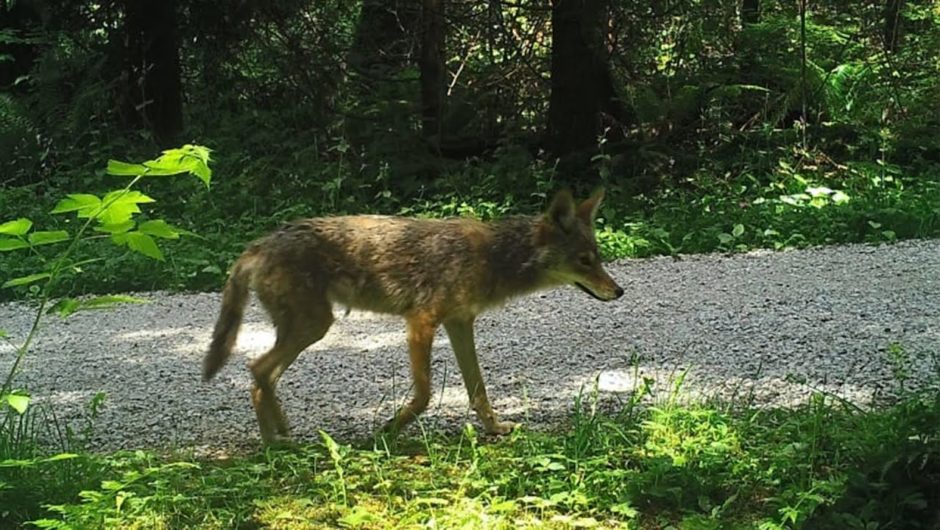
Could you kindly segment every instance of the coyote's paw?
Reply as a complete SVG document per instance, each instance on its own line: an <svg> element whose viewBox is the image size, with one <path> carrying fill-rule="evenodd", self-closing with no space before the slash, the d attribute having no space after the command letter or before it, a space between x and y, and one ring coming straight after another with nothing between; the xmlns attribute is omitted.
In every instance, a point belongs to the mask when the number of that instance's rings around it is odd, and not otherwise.
<svg viewBox="0 0 940 530"><path fill-rule="evenodd" d="M518 427L517 423L509 421L498 421L490 425L486 426L485 429L488 434L500 435L504 435L509 433Z"/></svg>
<svg viewBox="0 0 940 530"><path fill-rule="evenodd" d="M268 448L275 449L293 449L298 446L297 442L292 439L289 435L279 434L275 434L263 439L263 445Z"/></svg>

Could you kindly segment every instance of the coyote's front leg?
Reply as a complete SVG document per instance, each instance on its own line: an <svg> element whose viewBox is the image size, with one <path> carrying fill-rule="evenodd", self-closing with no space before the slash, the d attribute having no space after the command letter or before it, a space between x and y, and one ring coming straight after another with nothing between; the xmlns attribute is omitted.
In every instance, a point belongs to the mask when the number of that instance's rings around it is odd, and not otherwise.
<svg viewBox="0 0 940 530"><path fill-rule="evenodd" d="M474 343L473 328L473 318L446 321L444 325L457 359L469 398L471 406L482 423L486 432L494 434L507 434L516 427L515 423L507 421L499 421L489 402L480 370Z"/></svg>

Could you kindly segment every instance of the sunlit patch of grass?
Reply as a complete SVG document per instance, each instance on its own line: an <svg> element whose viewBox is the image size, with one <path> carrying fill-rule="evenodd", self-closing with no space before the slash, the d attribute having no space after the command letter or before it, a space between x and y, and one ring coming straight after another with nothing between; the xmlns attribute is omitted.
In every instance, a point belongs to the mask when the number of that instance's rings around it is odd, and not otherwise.
<svg viewBox="0 0 940 530"><path fill-rule="evenodd" d="M64 468L38 462L0 469L0 506L18 507L0 515L9 527L21 523L27 513L43 528L261 528L291 529L326 528L667 528L786 528L811 525L817 528L931 527L940 495L940 395L910 393L896 406L866 411L820 394L794 409L755 409L739 404L693 402L678 398L679 388L645 408L628 399L626 409L613 416L597 413L594 391L579 396L569 429L556 432L518 431L499 440L481 439L470 426L460 435L415 434L392 444L344 444L324 435L322 443L218 460L154 455L142 452L82 456L97 482L71 483ZM24 497L20 488L30 488L29 472L44 474L46 499L58 498L56 506L42 508L44 498Z"/></svg>
<svg viewBox="0 0 940 530"><path fill-rule="evenodd" d="M741 456L743 452L737 434L732 425L732 419L719 411L701 406L680 407L676 406L652 407L649 412L649 419L643 422L646 442L643 449L644 456L648 458L666 457L675 466L707 469L715 465Z"/></svg>

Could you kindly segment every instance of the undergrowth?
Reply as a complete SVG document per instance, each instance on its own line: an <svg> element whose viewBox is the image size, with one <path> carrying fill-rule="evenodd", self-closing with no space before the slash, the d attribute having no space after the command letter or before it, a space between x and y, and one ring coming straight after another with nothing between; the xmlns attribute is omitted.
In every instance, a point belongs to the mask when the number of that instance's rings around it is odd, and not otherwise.
<svg viewBox="0 0 940 530"><path fill-rule="evenodd" d="M596 414L591 403L577 403L568 427L556 432L520 431L500 440L480 439L469 425L462 435L436 435L404 440L392 448L381 443L341 444L321 432L323 443L222 458L199 458L184 454L162 455L141 451L97 455L85 453L61 460L33 460L27 465L6 461L0 468L0 522L13 528L29 519L40 528L488 528L834 528L937 528L940 503L940 395L912 395L890 408L864 410L818 394L796 409L758 409L719 403L681 403L672 399L647 408L628 406L616 414Z"/></svg>

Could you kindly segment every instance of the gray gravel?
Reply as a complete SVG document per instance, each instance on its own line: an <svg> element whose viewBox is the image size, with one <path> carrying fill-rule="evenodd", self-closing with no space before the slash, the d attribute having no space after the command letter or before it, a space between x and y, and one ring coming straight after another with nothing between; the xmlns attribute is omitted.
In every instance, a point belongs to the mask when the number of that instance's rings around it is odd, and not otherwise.
<svg viewBox="0 0 940 530"><path fill-rule="evenodd" d="M940 341L940 241L908 241L890 246L844 246L778 253L762 252L731 256L712 255L620 261L608 268L628 293L615 303L600 303L569 287L520 299L477 320L477 346L493 407L505 417L538 429L553 426L570 412L578 392L598 387L601 406L616 406L643 376L655 379L653 401L668 396L673 378L687 370L682 395L748 398L761 405L791 405L806 399L813 389L824 390L863 405L893 393L899 387L887 354L890 343L901 343L908 359L909 385L935 385ZM172 447L219 452L260 442L248 394L250 380L245 359L263 353L273 340L273 332L257 305L250 306L233 360L207 385L200 381L201 362L218 309L220 294L144 294L152 303L49 319L18 380L54 411L59 423L82 427L91 396L102 390L108 397L95 423L92 445L97 449ZM327 337L304 353L281 380L280 393L296 438L310 441L321 428L344 440L365 439L408 395L409 385L403 326L398 318L355 312L339 317ZM472 417L446 336L440 331L435 344L433 401L422 422L429 428L456 431ZM23 305L0 305L0 327L17 338L27 331L31 315ZM0 346L0 368L8 369L13 347Z"/></svg>

